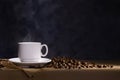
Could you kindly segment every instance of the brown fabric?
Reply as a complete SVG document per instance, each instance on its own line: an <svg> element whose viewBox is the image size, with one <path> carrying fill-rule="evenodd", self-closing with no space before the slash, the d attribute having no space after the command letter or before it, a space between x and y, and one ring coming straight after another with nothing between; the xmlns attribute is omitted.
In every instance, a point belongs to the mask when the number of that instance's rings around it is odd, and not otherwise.
<svg viewBox="0 0 120 80"><path fill-rule="evenodd" d="M15 65L11 62L6 59L1 59L0 62L1 67L6 67L4 68L12 69L21 70L23 73L24 75L25 73L26 77L31 78L33 76L31 75L26 71L24 69L20 67Z"/></svg>

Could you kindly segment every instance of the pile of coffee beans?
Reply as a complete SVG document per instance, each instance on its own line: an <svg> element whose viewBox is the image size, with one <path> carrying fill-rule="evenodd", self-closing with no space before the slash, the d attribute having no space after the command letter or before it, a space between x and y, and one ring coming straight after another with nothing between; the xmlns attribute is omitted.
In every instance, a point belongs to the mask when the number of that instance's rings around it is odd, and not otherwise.
<svg viewBox="0 0 120 80"><path fill-rule="evenodd" d="M66 57L56 57L51 60L53 61L46 66L49 67L59 69L76 69L89 68L111 68L114 66L110 65L102 64L97 64L90 62L85 61L81 61L79 60Z"/></svg>

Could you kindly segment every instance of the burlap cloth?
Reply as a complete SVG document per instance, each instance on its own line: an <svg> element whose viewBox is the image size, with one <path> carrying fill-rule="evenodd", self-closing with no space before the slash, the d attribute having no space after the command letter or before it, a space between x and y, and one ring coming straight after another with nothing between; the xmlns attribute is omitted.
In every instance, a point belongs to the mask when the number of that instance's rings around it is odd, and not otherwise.
<svg viewBox="0 0 120 80"><path fill-rule="evenodd" d="M120 80L120 67L118 66L113 67L115 68L109 69L90 69L74 70L63 70L59 69L47 68L23 68L15 65L11 62L10 62L6 59L0 59L0 80Z"/></svg>

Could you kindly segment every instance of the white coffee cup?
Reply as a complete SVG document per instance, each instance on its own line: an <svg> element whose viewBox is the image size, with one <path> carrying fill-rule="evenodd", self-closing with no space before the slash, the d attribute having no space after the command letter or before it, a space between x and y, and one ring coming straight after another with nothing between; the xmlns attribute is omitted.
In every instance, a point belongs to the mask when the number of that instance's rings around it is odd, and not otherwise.
<svg viewBox="0 0 120 80"><path fill-rule="evenodd" d="M18 52L18 56L22 62L36 62L40 60L40 58L45 57L48 53L48 46L46 44L42 44L39 42L19 42L18 45L19 43ZM43 46L44 47L46 48L46 52L43 54L41 50L42 50Z"/></svg>

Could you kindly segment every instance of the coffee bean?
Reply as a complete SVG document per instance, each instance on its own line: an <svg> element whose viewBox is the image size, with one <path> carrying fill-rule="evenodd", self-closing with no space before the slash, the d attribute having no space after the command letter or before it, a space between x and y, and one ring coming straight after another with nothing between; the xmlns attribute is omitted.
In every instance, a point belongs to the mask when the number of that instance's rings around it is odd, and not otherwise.
<svg viewBox="0 0 120 80"><path fill-rule="evenodd" d="M87 65L86 65L85 64L86 68L90 67Z"/></svg>
<svg viewBox="0 0 120 80"><path fill-rule="evenodd" d="M106 68L108 66L104 65L103 64L103 68Z"/></svg>
<svg viewBox="0 0 120 80"><path fill-rule="evenodd" d="M89 69L90 68L93 68L94 66L94 65L90 63L91 64L88 64Z"/></svg>
<svg viewBox="0 0 120 80"><path fill-rule="evenodd" d="M68 66L71 66L71 63L68 63Z"/></svg>
<svg viewBox="0 0 120 80"><path fill-rule="evenodd" d="M85 68L85 66L83 65L81 65L81 68Z"/></svg>
<svg viewBox="0 0 120 80"><path fill-rule="evenodd" d="M113 65L110 65L110 68L113 68Z"/></svg>
<svg viewBox="0 0 120 80"><path fill-rule="evenodd" d="M81 67L78 67L78 69L81 69Z"/></svg>
<svg viewBox="0 0 120 80"><path fill-rule="evenodd" d="M98 65L95 66L98 68L102 68L102 66L98 64Z"/></svg>
<svg viewBox="0 0 120 80"><path fill-rule="evenodd" d="M76 63L79 65L81 65L81 62L79 61Z"/></svg>
<svg viewBox="0 0 120 80"><path fill-rule="evenodd" d="M88 66L89 68L93 68L93 66Z"/></svg>

